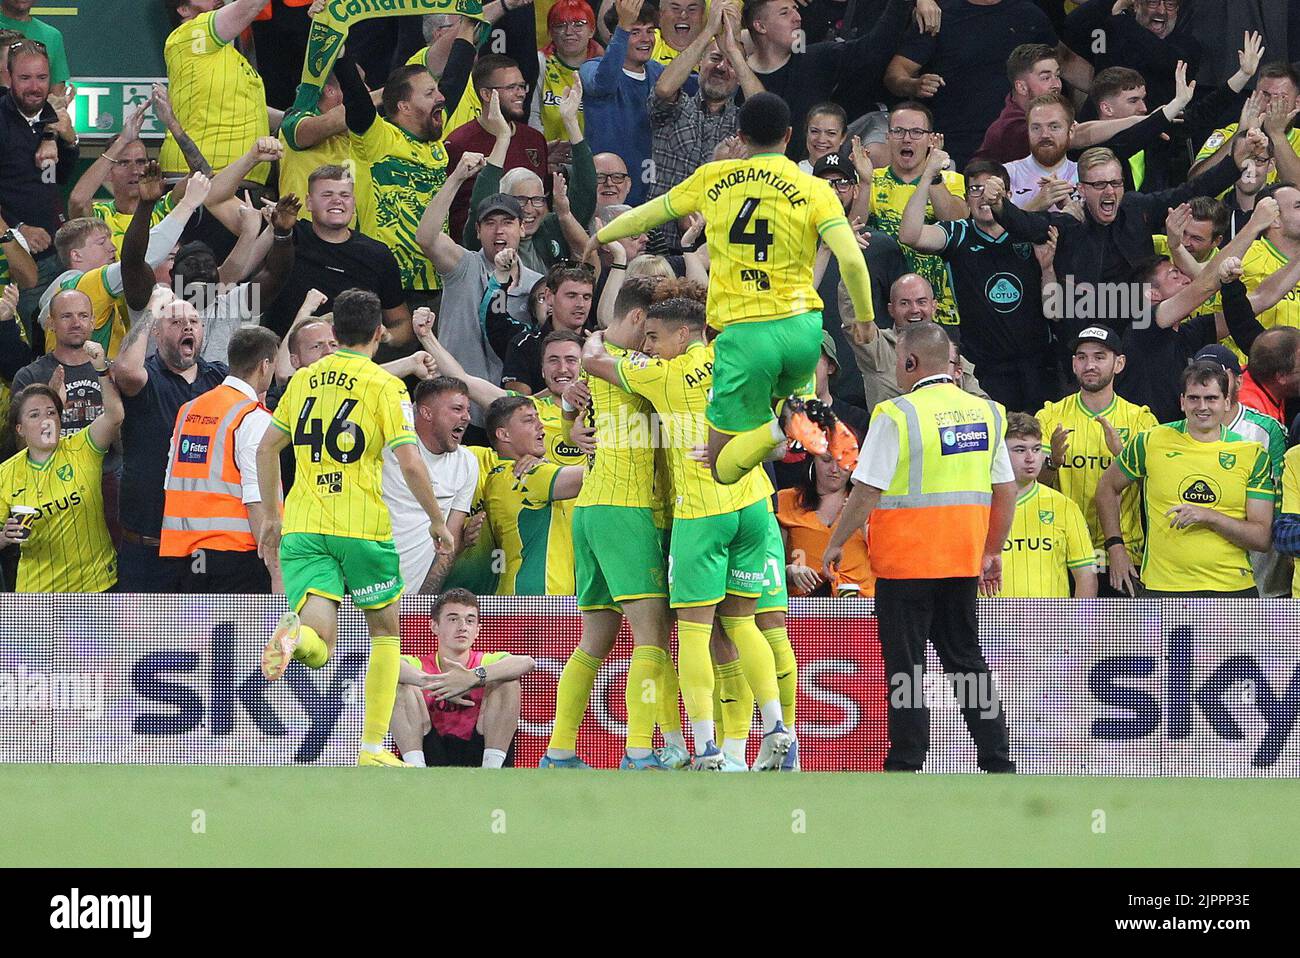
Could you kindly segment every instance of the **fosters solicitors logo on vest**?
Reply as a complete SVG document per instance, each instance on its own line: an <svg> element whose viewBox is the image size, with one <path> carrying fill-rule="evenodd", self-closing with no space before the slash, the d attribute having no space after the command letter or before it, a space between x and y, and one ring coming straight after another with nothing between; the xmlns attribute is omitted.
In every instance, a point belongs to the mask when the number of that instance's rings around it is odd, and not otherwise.
<svg viewBox="0 0 1300 958"><path fill-rule="evenodd" d="M972 422L943 427L941 433L941 451L943 455L980 451L987 451L990 447L990 431L986 422Z"/></svg>

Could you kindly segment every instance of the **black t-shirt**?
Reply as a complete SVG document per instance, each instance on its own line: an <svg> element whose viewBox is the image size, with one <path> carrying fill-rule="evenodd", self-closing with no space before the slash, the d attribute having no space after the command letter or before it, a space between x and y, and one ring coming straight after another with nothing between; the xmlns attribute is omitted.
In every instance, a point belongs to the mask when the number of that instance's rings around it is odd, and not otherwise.
<svg viewBox="0 0 1300 958"><path fill-rule="evenodd" d="M1002 111L1010 86L1005 65L1010 54L1020 44L1044 43L1054 47L1058 41L1046 15L1029 0L1004 0L992 6L975 5L964 0L941 0L942 22L938 37L919 33L914 23L909 29L897 54L922 66L921 72L940 75L946 83L927 104L934 114L934 130L945 134L945 147L959 170L978 149L987 129Z"/></svg>
<svg viewBox="0 0 1300 958"><path fill-rule="evenodd" d="M1126 365L1116 382L1116 393L1133 403L1148 406L1161 424L1184 419L1180 406L1182 371L1199 350L1218 341L1215 317L1211 314L1191 318L1176 328L1164 329L1151 322L1146 327L1131 326L1123 336Z"/></svg>
<svg viewBox="0 0 1300 958"><path fill-rule="evenodd" d="M148 381L138 394L122 397L125 413L122 434L124 457L120 496L120 512L123 527L141 536L159 537L163 513L165 476L176 416L183 404L221 384L227 374L227 365L198 358L198 373L192 383L170 371L156 353L145 360Z"/></svg>
<svg viewBox="0 0 1300 958"><path fill-rule="evenodd" d="M280 293L264 312L262 324L282 337L286 335L308 291L314 288L329 297L320 312L331 310L333 298L345 289L358 288L376 292L384 309L396 308L404 303L399 266L391 251L381 243L356 231L343 243L329 243L318 237L309 222L301 221L295 226L295 254L294 265Z"/></svg>
<svg viewBox="0 0 1300 958"><path fill-rule="evenodd" d="M997 239L984 232L971 219L937 223L948 237L947 244L939 254L950 264L960 322L962 352L976 367L1018 364L1048 353L1050 346L1050 330L1042 311L1041 288L1041 271L1029 242L1015 242L1005 231Z"/></svg>
<svg viewBox="0 0 1300 958"><path fill-rule="evenodd" d="M49 383L57 367L63 366L66 395L61 422L61 437L66 438L84 429L103 413L103 399L99 376L91 363L63 364L51 354L45 354L17 372L13 381L13 393L33 383ZM109 473L116 472L122 465L121 442L114 442L104 460L104 472Z"/></svg>

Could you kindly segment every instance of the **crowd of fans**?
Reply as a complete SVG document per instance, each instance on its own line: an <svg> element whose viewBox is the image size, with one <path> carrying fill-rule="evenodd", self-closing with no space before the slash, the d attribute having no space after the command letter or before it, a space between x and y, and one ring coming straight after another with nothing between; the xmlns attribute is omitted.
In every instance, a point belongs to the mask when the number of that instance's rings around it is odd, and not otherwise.
<svg viewBox="0 0 1300 958"><path fill-rule="evenodd" d="M708 284L709 258L697 216L582 254L595 230L632 206L666 192L709 160L743 156L737 105L762 90L784 97L794 120L788 157L830 184L859 235L876 302L875 323L858 323L833 257L822 249L816 263L825 331L816 395L862 438L874 404L896 395L896 329L935 320L950 332L954 380L1012 412L1008 441L1025 505L1044 517L1059 573L1007 578L1004 596L1134 593L1151 520L1136 483L1156 484L1157 465L1131 444L1158 424L1174 424L1197 441L1256 441L1266 454L1266 482L1245 468L1240 508L1230 490L1197 493L1202 511L1237 509L1228 522L1190 513L1173 517L1247 551L1260 595L1289 595L1300 508L1281 494L1300 426L1300 4L1219 0L711 0L490 0L479 20L453 14L378 17L354 25L313 109L293 110L313 6L291 0L160 0L168 78L92 160L69 115L78 51L30 14L31 0L0 0L0 369L6 459L0 468L7 588L23 591L268 592L278 587L277 565L252 546L263 514L254 452L289 377L336 349L331 313L346 290L363 290L389 334L377 360L410 385L419 444L456 545L450 556L436 553L425 516L394 467L383 478L407 590L432 593L459 586L478 594L572 594L570 507L599 438L563 413L582 400L582 341L611 322L626 277L678 275ZM864 536L854 534L833 576L820 559L851 485L848 473L793 446L772 469L791 595L871 596L874 582ZM188 499L186 406L220 386L243 393L256 408L238 424L225 478L255 534L235 535ZM1232 592L1190 556L1155 558L1164 591ZM159 151L140 137L147 111L168 129ZM1007 553L1040 548L1037 533L1008 540ZM193 537L195 509L218 535ZM1186 550L1166 534L1148 548Z"/></svg>

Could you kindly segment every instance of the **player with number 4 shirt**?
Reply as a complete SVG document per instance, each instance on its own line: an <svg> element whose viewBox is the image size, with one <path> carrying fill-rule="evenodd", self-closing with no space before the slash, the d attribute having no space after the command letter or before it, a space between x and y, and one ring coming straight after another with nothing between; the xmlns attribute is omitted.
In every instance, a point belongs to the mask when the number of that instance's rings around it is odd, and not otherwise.
<svg viewBox="0 0 1300 958"><path fill-rule="evenodd" d="M842 205L827 182L804 173L783 154L791 136L789 108L779 96L763 93L747 99L739 115L739 131L750 158L707 163L665 194L614 219L588 242L588 257L600 246L695 212L703 213L711 265L707 308L709 325L718 331L713 391L708 405L709 447L714 477L722 484L736 484L785 440L779 419L773 415L773 400L786 420L785 431L817 456L828 451L848 470L855 466L858 447L854 434L809 394L822 344L822 303L813 283L813 264L820 239L834 253L860 322L874 322L868 270Z"/></svg>

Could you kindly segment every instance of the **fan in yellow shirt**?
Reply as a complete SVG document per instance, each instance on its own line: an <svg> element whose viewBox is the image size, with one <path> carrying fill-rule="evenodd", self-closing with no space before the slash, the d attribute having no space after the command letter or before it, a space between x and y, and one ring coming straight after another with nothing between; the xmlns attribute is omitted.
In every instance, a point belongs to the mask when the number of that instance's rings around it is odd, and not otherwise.
<svg viewBox="0 0 1300 958"><path fill-rule="evenodd" d="M709 5L708 0L664 0L660 4L658 31L651 59L667 66L696 38L704 27Z"/></svg>
<svg viewBox="0 0 1300 958"><path fill-rule="evenodd" d="M238 0L202 13L200 5L184 3L175 8L184 21L168 35L163 51L168 73L168 90L178 124L189 134L214 171L219 171L244 153L249 143L269 134L269 119L264 86L260 75L234 45L234 41L252 23L262 7L253 0ZM169 131L158 160L166 173L182 173L190 169L178 144ZM248 180L265 185L271 168L263 163L250 172Z"/></svg>
<svg viewBox="0 0 1300 958"><path fill-rule="evenodd" d="M292 611L284 614L262 653L262 672L270 682L281 678L293 658L318 669L328 662L337 637L338 609L346 592L365 614L373 646L365 680L365 711L358 765L402 767L400 761L382 748L394 704L399 670L398 603L403 587L389 513L382 496L383 450L391 448L406 484L430 518L430 531L443 555L455 547L416 443L411 402L403 382L373 363L373 355L385 336L379 298L369 291L346 290L334 299L333 328L341 349L295 372L257 452L258 478L264 502L276 502L280 494L279 453L292 443L297 474L285 505L283 522L273 512L259 530L259 554L279 556L286 596Z"/></svg>
<svg viewBox="0 0 1300 958"><path fill-rule="evenodd" d="M1148 533L1140 573L1142 594L1192 596L1258 596L1248 552L1271 550L1271 531L1276 493L1268 452L1258 442L1247 442L1221 425L1229 405L1227 376L1221 365L1196 361L1183 372L1181 405L1187 420L1153 428L1134 437L1102 477L1095 495L1109 557L1112 587L1135 592L1135 573L1120 534L1119 497L1131 484L1141 481Z"/></svg>
<svg viewBox="0 0 1300 958"><path fill-rule="evenodd" d="M1300 445L1289 450L1285 456L1282 480L1282 501L1281 512L1274 520L1273 545L1278 553L1300 559ZM1294 569L1291 594L1293 598L1300 598L1300 562L1296 562Z"/></svg>
<svg viewBox="0 0 1300 958"><path fill-rule="evenodd" d="M1012 526L1003 548L1002 597L1035 598L1067 598L1071 596L1071 576L1074 598L1092 598L1098 594L1094 550L1082 512L1073 501L1061 493L1037 482L1044 460L1041 428L1035 418L1025 413L1011 412L1007 418L1006 444L1019 489Z"/></svg>
<svg viewBox="0 0 1300 958"><path fill-rule="evenodd" d="M588 242L587 257L593 256L601 244L645 232L653 226L699 211L704 217L711 264L707 322L721 332L714 344L717 362L708 409L709 445L715 479L724 484L737 483L785 438L771 404L805 390L812 381L822 342L821 302L813 283L813 264L820 239L834 252L860 322L874 322L869 277L861 251L838 198L827 181L805 174L783 154L791 135L789 106L778 96L764 92L747 99L739 114L740 137L751 150L751 158L708 163L664 194L614 219ZM830 450L847 469L855 463L858 445L850 431L827 414L820 429L814 420L821 414L794 408L790 423L798 439L816 455Z"/></svg>
<svg viewBox="0 0 1300 958"><path fill-rule="evenodd" d="M1102 545L1104 539L1094 500L1098 480L1131 438L1158 425L1157 419L1146 406L1138 406L1114 394L1114 379L1126 366L1119 335L1106 327L1092 326L1080 331L1073 344L1072 368L1081 390L1044 407L1036 414L1044 438L1050 445L1051 453L1041 481L1056 488L1079 507L1086 519L1092 545L1101 568L1106 569L1106 551ZM1127 490L1122 498L1121 529L1132 563L1141 562L1144 538L1138 488Z"/></svg>
<svg viewBox="0 0 1300 958"><path fill-rule="evenodd" d="M110 445L117 438L123 417L122 402L110 376L104 348L90 341L84 348L99 377L105 412L78 433L61 439L62 401L49 385L31 384L16 395L8 422L24 448L0 465L0 509L4 543L21 545L17 592L103 592L116 584L116 554L106 527L102 489L103 459Z"/></svg>

